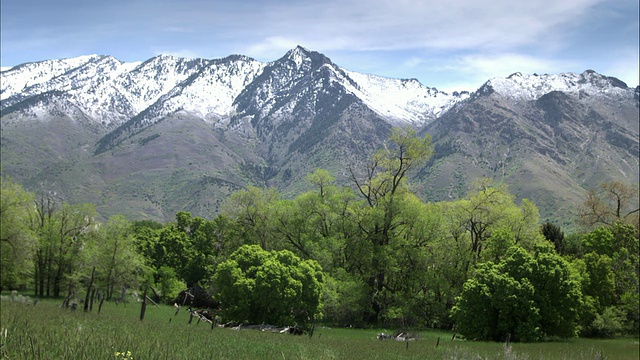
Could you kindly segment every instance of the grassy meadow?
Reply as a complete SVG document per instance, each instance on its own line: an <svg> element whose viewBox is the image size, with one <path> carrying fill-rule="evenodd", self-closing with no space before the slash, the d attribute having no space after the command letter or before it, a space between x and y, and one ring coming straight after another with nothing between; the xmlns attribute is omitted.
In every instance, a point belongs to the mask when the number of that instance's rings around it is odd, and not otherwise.
<svg viewBox="0 0 640 360"><path fill-rule="evenodd" d="M189 313L182 309L176 317L174 307L148 305L144 321L139 320L140 304L133 302L125 304L105 303L99 315L95 304L93 311L84 313L81 303L77 312L61 308L62 300L41 300L34 306L32 301L23 302L14 301L8 296L4 296L0 302L0 358L5 359L639 359L639 344L637 338L604 340L574 339L563 341L527 344L514 343L510 344L451 340L453 333L441 331L417 331L417 341L403 342L376 339L376 334L382 331L393 333L396 329L354 329L318 327L312 337L277 334L250 330L234 330L227 328L212 328L210 324L194 321L189 325Z"/></svg>

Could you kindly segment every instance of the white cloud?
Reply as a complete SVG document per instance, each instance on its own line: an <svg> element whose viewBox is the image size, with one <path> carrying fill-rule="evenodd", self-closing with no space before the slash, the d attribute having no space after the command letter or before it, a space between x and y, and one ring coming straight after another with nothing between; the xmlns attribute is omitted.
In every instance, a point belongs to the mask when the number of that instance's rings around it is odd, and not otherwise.
<svg viewBox="0 0 640 360"><path fill-rule="evenodd" d="M487 55L471 55L462 57L458 59L453 63L452 67L460 72L477 76L487 79L492 77L501 76L505 77L515 72L528 73L549 73L560 72L572 66L564 61L553 60L519 54L507 53L503 54Z"/></svg>
<svg viewBox="0 0 640 360"><path fill-rule="evenodd" d="M108 54L131 61L143 60L155 54L164 53L188 57L222 57L232 54L244 54L263 61L275 60L297 45L325 53L340 65L351 70L396 77L416 77L430 86L474 90L490 77L507 76L514 71L547 73L584 70L590 68L632 84L637 77L637 18L629 18L628 14L637 10L637 0L565 0L561 1L541 0L516 1L512 0L301 0L293 1L271 0L185 0L178 2L170 0L116 0L86 4L65 9L52 5L15 13L4 3L18 0L3 0L2 62L6 65L54 57L63 52L75 55L95 52ZM614 28L631 28L628 32L636 34L630 41L622 35L619 42L628 41L635 58L613 53L615 35L594 39L593 32Z"/></svg>
<svg viewBox="0 0 640 360"><path fill-rule="evenodd" d="M500 49L537 43L553 43L563 40L555 33L560 29L575 25L590 8L603 0L527 1L499 0L489 1L466 0L453 1L415 1L401 0L392 2L380 0L362 0L299 2L273 5L255 25L238 21L233 29L242 27L241 32L254 27L255 33L266 40L262 43L269 44L269 39L280 37L288 38L295 37L298 42L317 44L321 51L344 49L355 50L390 50L423 48L442 49L462 49L477 48ZM255 19L257 14L248 14L249 18ZM339 41L327 41L327 39L339 39Z"/></svg>
<svg viewBox="0 0 640 360"><path fill-rule="evenodd" d="M567 72L576 67L573 63L560 60L556 60L515 53L497 53L493 54L474 54L455 57L448 60L441 60L429 63L424 71L433 74L439 74L437 87L441 90L449 92L456 91L475 91L487 80L497 77L506 77L513 73L518 72L526 74L539 73L550 73ZM433 84L424 84L428 86Z"/></svg>
<svg viewBox="0 0 640 360"><path fill-rule="evenodd" d="M275 36L273 37L268 37L261 42L254 43L245 48L242 52L258 58L265 58L274 59L283 55L287 51L295 47L301 43L293 39L279 36Z"/></svg>

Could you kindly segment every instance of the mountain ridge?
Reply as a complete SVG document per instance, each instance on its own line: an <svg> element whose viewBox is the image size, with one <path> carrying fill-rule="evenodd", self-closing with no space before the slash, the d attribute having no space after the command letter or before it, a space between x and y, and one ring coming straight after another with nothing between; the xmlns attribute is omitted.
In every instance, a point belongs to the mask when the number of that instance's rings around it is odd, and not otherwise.
<svg viewBox="0 0 640 360"><path fill-rule="evenodd" d="M412 79L394 79L344 70L324 55L298 46L268 64L239 54L219 59L188 59L162 54L142 62L124 63L110 56L96 55L24 64L2 72L1 93L3 170L33 188L44 182L57 184L65 197L96 203L105 216L121 211L131 216L169 220L176 211L189 210L200 216L214 216L227 193L249 185L274 186L290 196L305 189L304 176L319 166L332 171L343 184L349 181L344 169L362 167L383 143L394 126L411 126L432 137L437 154L427 168L419 169L410 180L419 196L434 201L462 197L474 177L487 176L509 183L519 198L532 198L546 217L558 217L600 181L617 180L638 182L638 116L640 87L628 88L623 81L593 72L532 75L515 73L506 78L490 79L474 92L443 92ZM32 164L19 162L21 156L27 156Z"/></svg>

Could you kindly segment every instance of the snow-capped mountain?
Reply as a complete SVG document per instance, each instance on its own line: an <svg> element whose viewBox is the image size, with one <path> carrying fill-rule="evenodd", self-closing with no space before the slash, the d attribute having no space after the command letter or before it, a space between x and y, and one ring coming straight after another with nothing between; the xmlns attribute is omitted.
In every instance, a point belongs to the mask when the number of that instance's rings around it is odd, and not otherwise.
<svg viewBox="0 0 640 360"><path fill-rule="evenodd" d="M178 58L170 55L160 55L143 62L126 63L109 56L92 55L60 60L50 60L17 66L2 72L0 95L3 110L29 100L32 107L35 99L63 93L68 105L78 109L95 122L111 128L121 125L134 118L149 124L173 112L185 111L222 127L237 111L235 105L241 92L250 87L257 77L271 76L270 93L260 92L255 100L262 114L270 113L278 95L288 93L291 85L305 79L310 79L326 70L332 74L324 85L339 84L349 93L362 100L384 119L395 125L403 124L424 125L457 102L465 98L465 94L450 95L422 85L416 80L391 79L347 71L334 64L323 55L297 47L278 60L271 63L263 63L244 56L233 56L215 60ZM38 114L47 113L46 102L40 102L41 109Z"/></svg>
<svg viewBox="0 0 640 360"><path fill-rule="evenodd" d="M495 78L488 81L481 88L478 92L482 93L492 90L504 96L517 100L536 100L544 95L554 91L560 91L573 94L584 93L590 95L619 96L627 96L630 94L629 89L625 83L616 78L601 75L592 70L587 70L580 74L573 73L547 74L540 75L536 74L528 75L524 75L518 72L513 74L506 78Z"/></svg>
<svg viewBox="0 0 640 360"><path fill-rule="evenodd" d="M411 79L393 79L345 70L322 54L298 46L272 62L262 62L238 54L220 59L188 59L163 54L141 62L125 63L110 56L90 55L76 58L29 63L2 70L0 77L2 170L29 186L50 183L69 200L94 202L103 216L119 213L163 220L172 219L176 211L186 210L201 216L213 217L229 193L248 185L273 186L290 195L304 188L304 177L319 166L332 172L343 186L349 181L351 168L356 174L378 149L382 148L393 126L411 126L432 137L435 148L435 160L411 179L412 187L425 199L438 200L462 197L475 177L490 176L510 184L516 196L530 198L548 215L571 208L585 191L608 179L638 182L638 148L640 88L631 89L619 80L593 72L533 75L516 73L506 78L490 79L474 93L446 93Z"/></svg>

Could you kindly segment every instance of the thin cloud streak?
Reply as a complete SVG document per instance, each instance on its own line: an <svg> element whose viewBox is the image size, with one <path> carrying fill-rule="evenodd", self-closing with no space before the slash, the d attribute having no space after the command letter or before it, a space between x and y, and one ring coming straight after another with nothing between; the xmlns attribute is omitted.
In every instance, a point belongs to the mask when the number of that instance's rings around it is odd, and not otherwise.
<svg viewBox="0 0 640 360"><path fill-rule="evenodd" d="M521 2L510 0L460 0L456 1L384 0L304 0L293 2L278 0L223 1L185 0L178 2L166 0L114 0L107 2L87 2L76 0L64 0L58 3L41 0L2 0L2 65L60 57L60 53L75 56L91 53L109 54L125 61L140 61L157 54L159 48L170 54L187 54L191 57L217 58L233 54L247 55L262 61L273 61L297 45L322 52L347 69L392 77L415 77L428 86L448 87L452 84L474 84L472 91L488 78L511 73L584 71L588 67L598 71L617 71L608 75L621 77L634 86L638 79L629 68L637 68L638 36L637 0L570 0L560 1L532 0ZM620 46L631 48L632 52L619 50ZM613 59L618 53L624 59Z"/></svg>

